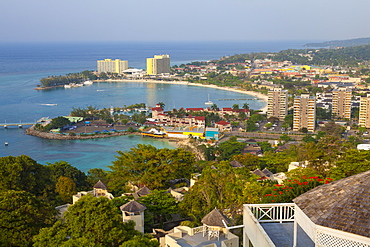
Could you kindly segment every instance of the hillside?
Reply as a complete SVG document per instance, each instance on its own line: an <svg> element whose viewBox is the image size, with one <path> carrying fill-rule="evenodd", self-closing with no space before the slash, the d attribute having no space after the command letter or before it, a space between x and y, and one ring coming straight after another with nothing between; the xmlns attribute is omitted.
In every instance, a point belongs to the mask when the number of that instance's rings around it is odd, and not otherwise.
<svg viewBox="0 0 370 247"><path fill-rule="evenodd" d="M308 43L304 45L307 47L344 47L359 46L366 45L370 44L370 37L366 37L368 38L362 38L343 40L339 40L327 41L319 43Z"/></svg>

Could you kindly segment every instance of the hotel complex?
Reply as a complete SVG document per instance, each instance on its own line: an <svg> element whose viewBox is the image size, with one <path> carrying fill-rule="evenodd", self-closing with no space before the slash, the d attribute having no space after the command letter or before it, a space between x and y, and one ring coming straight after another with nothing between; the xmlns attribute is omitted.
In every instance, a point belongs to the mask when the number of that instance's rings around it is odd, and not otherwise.
<svg viewBox="0 0 370 247"><path fill-rule="evenodd" d="M104 60L98 60L97 63L98 73L106 72L115 73L119 73L119 75L123 71L128 69L128 61L126 60L115 59L115 60L110 59L106 59Z"/></svg>
<svg viewBox="0 0 370 247"><path fill-rule="evenodd" d="M147 74L150 75L156 75L164 73L170 73L170 57L167 53L167 55L155 55L154 58L147 58L146 62L147 68Z"/></svg>
<svg viewBox="0 0 370 247"><path fill-rule="evenodd" d="M316 106L315 97L311 96L308 94L302 94L301 96L297 96L294 98L294 102L293 109L294 107L293 116L293 131L298 131L302 129L302 128L306 128L310 132L314 132L315 128L316 108Z"/></svg>
<svg viewBox="0 0 370 247"><path fill-rule="evenodd" d="M284 120L285 116L287 115L288 103L288 91L281 88L274 88L268 91L268 100L267 117L276 117L280 119L278 120Z"/></svg>

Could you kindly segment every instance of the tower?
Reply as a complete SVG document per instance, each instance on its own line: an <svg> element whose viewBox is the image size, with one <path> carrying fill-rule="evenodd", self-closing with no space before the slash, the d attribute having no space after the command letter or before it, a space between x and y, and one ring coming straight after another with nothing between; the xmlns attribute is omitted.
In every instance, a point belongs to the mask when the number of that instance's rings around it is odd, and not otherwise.
<svg viewBox="0 0 370 247"><path fill-rule="evenodd" d="M97 61L97 65L98 73L107 72L114 73L118 73L119 75L123 71L128 69L128 61L126 60L115 59L115 60L110 59L107 59L103 60L99 60Z"/></svg>
<svg viewBox="0 0 370 247"><path fill-rule="evenodd" d="M332 113L333 117L339 118L350 119L351 117L351 105L352 91L349 89L343 88L333 89L333 98Z"/></svg>
<svg viewBox="0 0 370 247"><path fill-rule="evenodd" d="M285 116L287 115L288 101L288 91L281 88L274 88L268 91L268 97L267 117L276 117L280 119L278 120L284 120Z"/></svg>
<svg viewBox="0 0 370 247"><path fill-rule="evenodd" d="M144 210L146 210L147 209L145 205L139 203L133 200L121 206L120 209L122 211L123 217L123 222L127 222L131 220L135 222L135 230L139 231L143 233L144 231Z"/></svg>
<svg viewBox="0 0 370 247"><path fill-rule="evenodd" d="M361 97L360 100L359 119L359 126L367 128L370 128L370 94L366 94L368 95L365 97Z"/></svg>
<svg viewBox="0 0 370 247"><path fill-rule="evenodd" d="M166 55L155 55L154 58L147 58L147 74L150 75L155 75L165 73L170 73L170 57L167 53Z"/></svg>
<svg viewBox="0 0 370 247"><path fill-rule="evenodd" d="M303 128L308 128L306 129L310 132L314 132L315 128L316 108L316 106L315 97L311 96L308 94L302 94L301 96L297 96L294 98L293 127L293 131L298 131Z"/></svg>

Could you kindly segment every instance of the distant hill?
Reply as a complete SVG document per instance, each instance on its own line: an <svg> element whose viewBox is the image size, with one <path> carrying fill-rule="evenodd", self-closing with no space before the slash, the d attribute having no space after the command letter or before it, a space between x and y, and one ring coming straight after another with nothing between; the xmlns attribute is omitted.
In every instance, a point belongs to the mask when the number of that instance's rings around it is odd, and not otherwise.
<svg viewBox="0 0 370 247"><path fill-rule="evenodd" d="M370 44L370 37L366 38L359 38L355 39L341 40L327 41L319 43L309 43L305 44L305 46L310 47L346 47L357 46L366 45Z"/></svg>

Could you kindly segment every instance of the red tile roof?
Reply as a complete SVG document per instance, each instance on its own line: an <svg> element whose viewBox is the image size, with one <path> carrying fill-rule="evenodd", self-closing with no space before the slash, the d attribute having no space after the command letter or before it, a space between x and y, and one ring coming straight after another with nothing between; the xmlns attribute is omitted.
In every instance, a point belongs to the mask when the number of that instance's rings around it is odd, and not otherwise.
<svg viewBox="0 0 370 247"><path fill-rule="evenodd" d="M230 123L226 121L222 120L218 122L216 122L216 124L226 126L224 125L229 125Z"/></svg>
<svg viewBox="0 0 370 247"><path fill-rule="evenodd" d="M162 111L164 110L160 107L155 107L151 109L153 110L151 111Z"/></svg>

